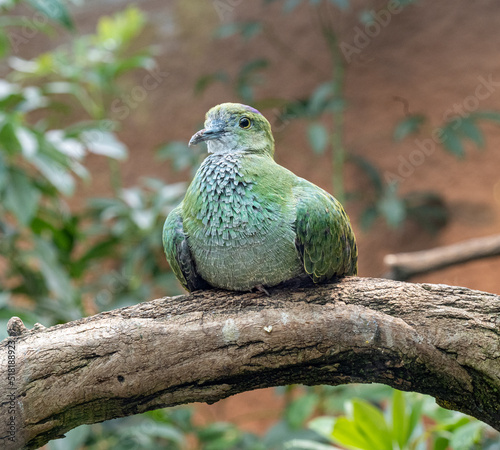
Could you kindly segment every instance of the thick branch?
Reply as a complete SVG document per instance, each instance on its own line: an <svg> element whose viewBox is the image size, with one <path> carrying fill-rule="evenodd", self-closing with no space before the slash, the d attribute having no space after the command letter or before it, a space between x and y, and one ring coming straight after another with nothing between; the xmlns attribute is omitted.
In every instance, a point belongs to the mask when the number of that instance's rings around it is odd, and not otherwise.
<svg viewBox="0 0 500 450"><path fill-rule="evenodd" d="M454 265L463 263L478 259L496 256L500 255L500 235L496 235L485 237L472 239L454 244L421 251L386 255L383 262L389 267L390 271L383 276L386 278L404 281L409 279L413 276L434 271Z"/></svg>
<svg viewBox="0 0 500 450"><path fill-rule="evenodd" d="M500 429L500 296L446 285L412 284L379 279L347 278L331 285L274 288L270 297L255 293L238 294L224 291L209 291L148 302L45 329L25 331L19 323L11 329L18 334L0 343L0 438L0 448L36 448L79 425L138 413L157 408L192 402L213 402L242 391L292 383L336 385L353 382L381 382L403 390L417 391L435 396L443 406L466 412ZM14 423L16 443L9 441L9 422ZM13 368L15 378L9 381L7 368ZM8 348L14 349L15 360L8 358Z"/></svg>

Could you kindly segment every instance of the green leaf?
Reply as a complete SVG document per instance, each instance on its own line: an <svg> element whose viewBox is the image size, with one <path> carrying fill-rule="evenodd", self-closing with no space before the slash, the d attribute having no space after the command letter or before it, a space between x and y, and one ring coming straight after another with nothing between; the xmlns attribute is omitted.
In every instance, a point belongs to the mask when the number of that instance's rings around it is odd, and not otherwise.
<svg viewBox="0 0 500 450"><path fill-rule="evenodd" d="M161 438L170 442L174 442L180 446L183 447L185 443L185 436L179 429L172 425L158 422L152 420L148 420L136 426L127 427L126 433L132 436L136 436L142 434L155 438Z"/></svg>
<svg viewBox="0 0 500 450"><path fill-rule="evenodd" d="M79 262L86 264L90 263L93 259L102 259L113 256L117 245L121 241L117 238L111 237L99 242L91 247L80 259Z"/></svg>
<svg viewBox="0 0 500 450"><path fill-rule="evenodd" d="M234 35L240 31L240 26L238 23L234 22L230 22L222 25L218 27L215 31L214 36L217 39L222 39L230 37Z"/></svg>
<svg viewBox="0 0 500 450"><path fill-rule="evenodd" d="M291 428L296 429L300 428L304 423L312 414L317 406L319 401L318 395L314 394L306 394L294 400L288 407L285 412L285 416L287 421Z"/></svg>
<svg viewBox="0 0 500 450"><path fill-rule="evenodd" d="M363 231L367 231L373 224L379 215L377 208L373 206L368 206L362 213L360 220L360 224Z"/></svg>
<svg viewBox="0 0 500 450"><path fill-rule="evenodd" d="M366 437L373 450L392 450L392 443L391 434L388 428L383 414L380 410L369 403L362 400L356 399L352 401L353 407L353 419L356 426Z"/></svg>
<svg viewBox="0 0 500 450"><path fill-rule="evenodd" d="M266 433L262 440L262 449L282 449L285 442L286 443L293 439L319 440L320 436L318 434L311 430L301 428L297 429L292 429L287 422L282 420L270 428Z"/></svg>
<svg viewBox="0 0 500 450"><path fill-rule="evenodd" d="M137 226L141 230L152 230L155 224L155 216L153 211L145 209L141 210L135 210L131 212L131 219Z"/></svg>
<svg viewBox="0 0 500 450"><path fill-rule="evenodd" d="M326 82L317 87L310 97L308 104L308 114L313 117L320 115L324 110L326 106L331 98L333 94L333 86L331 82Z"/></svg>
<svg viewBox="0 0 500 450"><path fill-rule="evenodd" d="M459 122L459 126L458 131L462 133L466 137L475 143L478 148L484 148L485 142L483 134L479 128L475 123L470 117L466 117Z"/></svg>
<svg viewBox="0 0 500 450"><path fill-rule="evenodd" d="M134 6L130 6L123 11L118 12L112 16L104 16L100 18L97 27L97 33L95 37L95 41L107 49L116 50L128 43L142 31L146 22L144 13Z"/></svg>
<svg viewBox="0 0 500 450"><path fill-rule="evenodd" d="M348 156L349 161L357 165L364 172L371 182L374 188L377 195L381 195L384 188L384 184L377 167L372 164L369 160L359 155L352 154Z"/></svg>
<svg viewBox="0 0 500 450"><path fill-rule="evenodd" d="M241 29L241 33L244 39L249 40L259 34L262 30L263 26L262 27L262 22L258 21L250 21L252 22L247 22L242 25Z"/></svg>
<svg viewBox="0 0 500 450"><path fill-rule="evenodd" d="M289 13L293 11L301 2L303 0L286 0L283 6L283 8L284 12Z"/></svg>
<svg viewBox="0 0 500 450"><path fill-rule="evenodd" d="M55 295L58 299L63 301L66 304L70 304L73 298L74 292L69 275L64 269L57 258L57 253L54 247L48 242L42 238L36 237L35 240L35 251L42 274L48 287Z"/></svg>
<svg viewBox="0 0 500 450"><path fill-rule="evenodd" d="M408 420L404 396L402 392L398 390L394 390L392 404L392 432L393 438L398 444L400 449L404 450L405 446L407 444L408 432L407 434L408 424Z"/></svg>
<svg viewBox="0 0 500 450"><path fill-rule="evenodd" d="M113 76L116 78L122 74L136 69L142 68L147 70L152 71L158 68L154 59L148 55L138 54L122 60L117 62L114 72ZM168 72L167 74L164 76L168 76Z"/></svg>
<svg viewBox="0 0 500 450"><path fill-rule="evenodd" d="M45 93L50 94L73 94L74 92L74 86L72 83L63 81L58 81L56 82L50 82L45 84L43 89Z"/></svg>
<svg viewBox="0 0 500 450"><path fill-rule="evenodd" d="M240 75L241 77L245 77L254 72L258 70L261 70L267 67L268 67L269 63L267 59L261 58L257 58L245 64L240 71Z"/></svg>
<svg viewBox="0 0 500 450"><path fill-rule="evenodd" d="M299 100L291 101L286 103L280 108L279 115L280 120L285 123L288 121L301 118L309 117L308 107L309 109L308 99L301 99Z"/></svg>
<svg viewBox="0 0 500 450"><path fill-rule="evenodd" d="M83 144L79 140L66 136L66 133L62 130L48 130L45 134L46 141L51 144L53 149L61 155L53 154L53 159L58 160L61 164L69 163L69 159L74 160L82 160L85 154L85 149Z"/></svg>
<svg viewBox="0 0 500 450"><path fill-rule="evenodd" d="M33 111L38 109L43 108L49 105L49 99L45 96L43 92L39 87L29 86L24 88L22 94L22 101L16 106L16 110L20 112L25 113Z"/></svg>
<svg viewBox="0 0 500 450"><path fill-rule="evenodd" d="M313 419L308 423L308 428L329 439L333 430L336 418L329 416L321 416Z"/></svg>
<svg viewBox="0 0 500 450"><path fill-rule="evenodd" d="M449 445L449 439L446 438L442 436L437 436L434 442L433 450L447 450Z"/></svg>
<svg viewBox="0 0 500 450"><path fill-rule="evenodd" d="M25 127L17 127L15 130L17 140L20 144L22 151L23 155L27 158L32 157L38 150L38 142L36 137L33 132L29 129Z"/></svg>
<svg viewBox="0 0 500 450"><path fill-rule="evenodd" d="M253 86L259 84L262 80L262 76L259 72L268 67L269 61L263 58L258 58L247 63L242 67L238 74L236 82L236 89L240 97L246 102L251 103L254 101Z"/></svg>
<svg viewBox="0 0 500 450"><path fill-rule="evenodd" d="M350 4L349 0L330 0L331 3L335 4L338 8L342 10L346 10L349 8Z"/></svg>
<svg viewBox="0 0 500 450"><path fill-rule="evenodd" d="M424 404L424 398L420 397L412 403L410 415L408 421L406 440L408 443L417 425L421 419L422 415L422 411Z"/></svg>
<svg viewBox="0 0 500 450"><path fill-rule="evenodd" d="M317 154L323 154L326 148L329 139L328 132L324 126L324 125L314 122L310 123L307 130L309 142L313 150Z"/></svg>
<svg viewBox="0 0 500 450"><path fill-rule="evenodd" d="M78 234L76 217L72 216L61 225L60 218L49 213L50 214L41 214L34 218L30 225L32 232L47 239L48 239L48 236L52 236L52 241L56 248L61 258L69 258L72 251ZM47 219L39 217L43 215L47 216Z"/></svg>
<svg viewBox="0 0 500 450"><path fill-rule="evenodd" d="M183 170L187 168L191 165L192 161L192 152L187 143L180 141L172 141L163 146L158 150L157 154L160 159L169 159L173 161L175 171L176 170Z"/></svg>
<svg viewBox="0 0 500 450"><path fill-rule="evenodd" d="M452 436L450 440L450 446L455 450L468 450L474 447L474 444L480 443L483 430L485 429L485 425L481 422L474 420L458 428L454 431Z"/></svg>
<svg viewBox="0 0 500 450"><path fill-rule="evenodd" d="M214 37L220 39L230 37L238 33L240 33L245 40L249 40L261 32L262 28L262 23L259 21L249 21L247 22L233 22L221 25L216 30Z"/></svg>
<svg viewBox="0 0 500 450"><path fill-rule="evenodd" d="M56 189L63 194L68 196L73 194L75 186L75 181L71 175L63 165L46 154L38 153L31 158L31 161L35 166Z"/></svg>
<svg viewBox="0 0 500 450"><path fill-rule="evenodd" d="M332 112L341 112L345 110L346 104L345 100L341 98L333 98L329 100L329 101L325 106L325 110Z"/></svg>
<svg viewBox="0 0 500 450"><path fill-rule="evenodd" d="M359 20L363 25L367 25L373 23L374 21L374 11L372 10L363 9L358 15Z"/></svg>
<svg viewBox="0 0 500 450"><path fill-rule="evenodd" d="M10 122L6 122L0 131L0 149L3 147L7 153L13 155L21 151L21 146L17 138L16 131L16 127Z"/></svg>
<svg viewBox="0 0 500 450"><path fill-rule="evenodd" d="M5 191L4 206L15 215L21 224L28 225L35 215L38 209L38 202L41 196L40 192L36 187L33 182L25 173L18 170L11 170L9 174L8 181Z"/></svg>
<svg viewBox="0 0 500 450"><path fill-rule="evenodd" d="M285 443L283 449L286 450L343 450L338 447L333 446L320 443L315 441L302 439L294 439Z"/></svg>
<svg viewBox="0 0 500 450"><path fill-rule="evenodd" d="M202 93L211 85L217 82L227 83L229 80L227 73L219 71L214 73L205 75L199 78L196 82L194 90L197 95Z"/></svg>
<svg viewBox="0 0 500 450"><path fill-rule="evenodd" d="M10 42L8 36L2 31L0 31L0 59L6 58L5 57L9 51L10 47Z"/></svg>
<svg viewBox="0 0 500 450"><path fill-rule="evenodd" d="M1 197L1 193L8 180L8 172L5 164L5 160L3 155L0 151L0 199Z"/></svg>
<svg viewBox="0 0 500 450"><path fill-rule="evenodd" d="M83 141L91 153L102 155L119 160L124 160L127 156L127 149L125 145L117 139L114 133L108 131L96 130L91 130L87 131L84 131L81 135Z"/></svg>
<svg viewBox="0 0 500 450"><path fill-rule="evenodd" d="M345 417L339 417L336 421L331 436L338 443L350 449L357 450L361 449L364 450L382 450L377 448L373 448L371 444L360 431L354 422Z"/></svg>
<svg viewBox="0 0 500 450"><path fill-rule="evenodd" d="M425 117L419 114L415 114L405 118L396 125L393 136L394 141L401 141L410 134L414 134L418 132L425 121Z"/></svg>
<svg viewBox="0 0 500 450"><path fill-rule="evenodd" d="M28 0L31 6L39 11L45 15L52 20L59 23L68 29L73 30L74 26L73 22L65 5L61 0Z"/></svg>
<svg viewBox="0 0 500 450"><path fill-rule="evenodd" d="M434 416L437 417L441 417L434 429L440 431L452 432L465 425L471 422L471 418L462 414L452 411L451 410L451 414L442 413L438 411L436 412L439 413Z"/></svg>
<svg viewBox="0 0 500 450"><path fill-rule="evenodd" d="M8 292L0 292L0 309L7 307L8 304L11 296L12 295Z"/></svg>
<svg viewBox="0 0 500 450"><path fill-rule="evenodd" d="M21 94L21 90L18 84L11 83L3 79L0 79L0 102L2 102L6 99L13 96Z"/></svg>
<svg viewBox="0 0 500 450"><path fill-rule="evenodd" d="M490 120L496 122L500 122L500 112L498 111L490 111L487 110L483 111L479 111L471 113L469 117L476 118L474 119Z"/></svg>
<svg viewBox="0 0 500 450"><path fill-rule="evenodd" d="M465 154L465 150L460 135L452 128L453 124L450 123L441 128L443 145L449 152L453 154L459 158L463 158Z"/></svg>
<svg viewBox="0 0 500 450"><path fill-rule="evenodd" d="M406 217L406 210L404 201L397 196L397 183L392 183L387 185L383 195L377 202L377 209L385 218L388 225L393 228L396 228L402 224Z"/></svg>
<svg viewBox="0 0 500 450"><path fill-rule="evenodd" d="M73 429L65 433L64 439L60 439L54 440L48 443L48 450L66 450L70 448L73 449L81 448L92 431L90 427L84 425Z"/></svg>

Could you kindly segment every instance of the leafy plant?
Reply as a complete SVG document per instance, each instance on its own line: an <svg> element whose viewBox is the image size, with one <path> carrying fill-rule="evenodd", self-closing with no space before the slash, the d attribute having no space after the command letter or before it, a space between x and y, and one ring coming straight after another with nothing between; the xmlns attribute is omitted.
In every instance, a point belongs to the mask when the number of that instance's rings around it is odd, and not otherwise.
<svg viewBox="0 0 500 450"><path fill-rule="evenodd" d="M11 77L17 81L42 81L45 93L58 95L65 94L76 98L78 106L83 107L85 111L92 119L99 120L109 116L109 102L119 94L119 86L116 82L123 74L139 68L151 69L156 65L149 49L130 52L131 43L142 31L145 25L145 17L137 8L129 7L125 10L117 13L112 17L104 16L99 20L95 34L76 37L68 44L42 54L29 61L14 57L9 60L11 66L14 70Z"/></svg>
<svg viewBox="0 0 500 450"><path fill-rule="evenodd" d="M391 401L384 406L370 402L368 398L347 400L344 406L344 414L337 416L322 416L312 419L308 426L335 446L321 441L301 440L292 440L287 444L286 449L311 449L315 450L338 449L337 445L350 450L424 450L430 448L437 450L445 450L449 448L455 450L481 448L491 441L491 432L488 426L476 420L459 413L439 408L432 398L413 393L405 393L393 389ZM494 433L497 443L499 434Z"/></svg>
<svg viewBox="0 0 500 450"><path fill-rule="evenodd" d="M139 68L151 68L154 63L150 50L131 51L131 45L145 27L145 17L137 8L129 8L111 17L100 18L95 35L75 37L60 47L29 60L13 57L9 59L11 70L7 78L0 81L0 261L3 268L0 277L0 327L4 331L6 322L13 314L18 315L30 325L39 320L47 325L70 320L117 305L134 303L165 289L178 293L177 283L165 266L161 241L161 228L164 218L183 193L184 185L167 185L157 180L146 179L141 187L122 189L117 162L127 157L127 149L115 133L116 124L109 118L112 101L121 92L117 80L126 73ZM95 200L90 207L76 210L68 206L66 199L73 194L79 180L89 180L84 158L91 153L105 157L109 161L115 189L115 198ZM62 1L28 2L43 13L50 7L50 18L72 30L72 22ZM0 22L0 33L16 33L7 22ZM19 2L3 5L7 19L9 9ZM46 24L44 31L54 30ZM83 121L72 118L87 116ZM12 16L14 23L21 16Z"/></svg>

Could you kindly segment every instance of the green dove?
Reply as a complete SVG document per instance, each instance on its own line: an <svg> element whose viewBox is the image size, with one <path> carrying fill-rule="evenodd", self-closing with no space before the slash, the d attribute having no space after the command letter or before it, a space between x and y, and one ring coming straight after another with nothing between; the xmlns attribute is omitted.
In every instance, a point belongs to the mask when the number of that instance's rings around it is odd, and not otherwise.
<svg viewBox="0 0 500 450"><path fill-rule="evenodd" d="M233 103L224 103L211 108L206 115L205 127L190 139L190 146L206 140L209 155L198 170L181 204L171 211L166 220L163 231L163 243L167 259L173 271L185 289L191 291L213 287L241 291L270 287L306 273L315 283L327 281L331 278L357 274L357 248L355 238L349 219L340 203L327 192L276 163L273 158L274 140L269 122L260 112L249 106Z"/></svg>

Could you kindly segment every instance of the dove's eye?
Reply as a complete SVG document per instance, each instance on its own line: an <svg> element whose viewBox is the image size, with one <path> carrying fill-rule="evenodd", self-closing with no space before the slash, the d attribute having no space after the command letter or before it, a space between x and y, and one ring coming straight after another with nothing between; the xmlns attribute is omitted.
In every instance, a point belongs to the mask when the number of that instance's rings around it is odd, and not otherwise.
<svg viewBox="0 0 500 450"><path fill-rule="evenodd" d="M251 120L246 117L242 117L239 121L239 126L244 129L247 129L251 127Z"/></svg>

